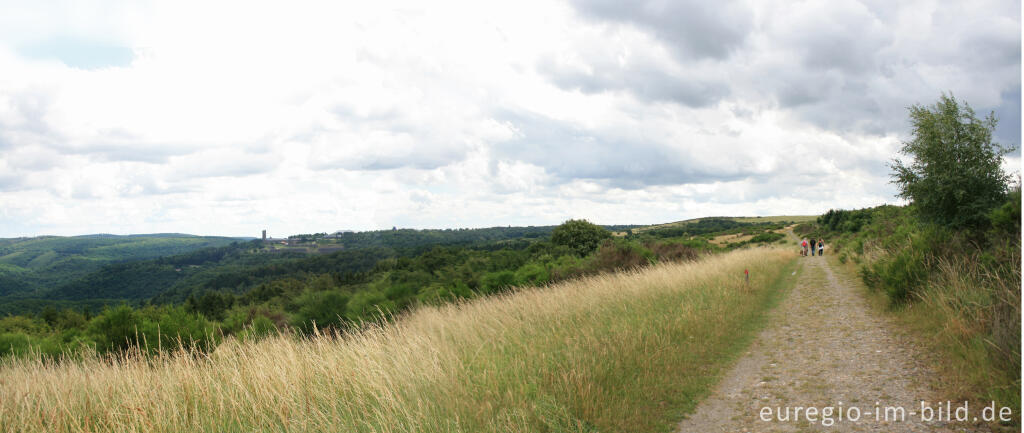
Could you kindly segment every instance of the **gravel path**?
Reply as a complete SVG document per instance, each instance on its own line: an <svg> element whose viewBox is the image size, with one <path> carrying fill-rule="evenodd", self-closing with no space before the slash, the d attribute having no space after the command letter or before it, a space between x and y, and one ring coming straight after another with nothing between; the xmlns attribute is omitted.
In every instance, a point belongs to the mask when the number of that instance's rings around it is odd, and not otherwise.
<svg viewBox="0 0 1024 433"><path fill-rule="evenodd" d="M779 307L773 311L768 326L708 398L698 406L695 413L679 425L679 432L805 432L826 431L887 432L943 432L988 431L976 426L961 425L937 420L924 421L920 413L922 399L935 405L934 395L926 387L929 373L917 361L916 348L903 337L889 331L891 324L883 317L875 313L850 282L835 274L823 257L801 257L799 281ZM892 412L889 422L885 421L885 407L904 408L905 420L895 420L899 412ZM761 419L765 407L771 408L770 422ZM824 417L825 407L832 407L831 424ZM777 418L780 412L784 415L789 407L789 421L781 421ZM980 409L971 407L970 417L978 416ZM859 409L859 421L849 419Z"/></svg>

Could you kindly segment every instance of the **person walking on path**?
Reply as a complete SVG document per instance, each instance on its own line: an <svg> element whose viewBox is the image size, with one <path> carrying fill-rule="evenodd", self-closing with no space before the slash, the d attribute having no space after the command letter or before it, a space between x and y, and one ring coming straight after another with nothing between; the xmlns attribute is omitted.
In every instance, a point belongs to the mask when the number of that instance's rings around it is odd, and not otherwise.
<svg viewBox="0 0 1024 433"><path fill-rule="evenodd" d="M823 256L823 252L824 244L822 239L819 239L817 244L818 246L818 256Z"/></svg>
<svg viewBox="0 0 1024 433"><path fill-rule="evenodd" d="M811 238L810 243L810 255L813 256L815 255L815 246L816 240L813 238Z"/></svg>
<svg viewBox="0 0 1024 433"><path fill-rule="evenodd" d="M807 256L808 244L807 240L806 238L802 240L801 247L802 247L801 251L801 255L806 256Z"/></svg>

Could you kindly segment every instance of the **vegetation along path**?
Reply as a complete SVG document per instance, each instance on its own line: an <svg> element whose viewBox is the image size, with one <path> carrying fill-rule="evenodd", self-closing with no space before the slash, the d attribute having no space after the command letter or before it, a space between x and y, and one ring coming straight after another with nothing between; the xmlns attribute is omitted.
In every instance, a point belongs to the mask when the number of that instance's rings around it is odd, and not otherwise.
<svg viewBox="0 0 1024 433"><path fill-rule="evenodd" d="M902 336L890 331L890 323L873 311L865 298L846 277L836 275L823 257L803 257L798 272L800 276L794 289L772 315L769 327L761 334L714 391L678 429L682 432L864 431L869 432L948 432L971 431L979 427L958 425L943 421L922 419L921 400L927 401L936 408L934 397L927 387L930 373L917 362L916 348ZM899 420L899 408L903 409L906 418ZM981 408L970 408L972 418ZM857 422L848 419L859 414Z"/></svg>

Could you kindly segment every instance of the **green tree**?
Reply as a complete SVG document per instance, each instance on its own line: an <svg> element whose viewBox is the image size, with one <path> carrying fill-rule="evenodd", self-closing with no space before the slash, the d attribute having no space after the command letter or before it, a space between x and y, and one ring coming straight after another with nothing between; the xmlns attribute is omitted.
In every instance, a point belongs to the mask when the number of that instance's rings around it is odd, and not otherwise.
<svg viewBox="0 0 1024 433"><path fill-rule="evenodd" d="M569 247L579 256L585 256L596 250L602 240L609 238L612 235L604 228L584 220L578 220L570 219L554 229L552 233L552 243Z"/></svg>
<svg viewBox="0 0 1024 433"><path fill-rule="evenodd" d="M1002 156L1014 149L993 142L992 137L997 121L992 112L982 120L978 118L968 104L957 100L951 95L943 94L937 103L929 107L915 105L909 108L912 133L910 140L903 143L900 153L914 159L908 166L896 158L891 163L893 182L900 188L899 197L910 200L924 220L955 228L979 228L987 222L987 213L1006 199L1010 177L1001 169Z"/></svg>

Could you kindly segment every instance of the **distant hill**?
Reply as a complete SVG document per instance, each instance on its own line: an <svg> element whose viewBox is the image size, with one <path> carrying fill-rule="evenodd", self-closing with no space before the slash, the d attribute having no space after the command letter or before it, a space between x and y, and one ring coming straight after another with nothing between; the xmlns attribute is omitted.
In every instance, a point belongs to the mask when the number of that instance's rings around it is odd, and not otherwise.
<svg viewBox="0 0 1024 433"><path fill-rule="evenodd" d="M165 256L186 253L206 248L229 245L239 239L224 237L208 237L180 234L131 235L125 236L102 234L67 237L51 236L0 239L0 296L41 291L54 288L75 280L110 264L149 259Z"/></svg>
<svg viewBox="0 0 1024 433"><path fill-rule="evenodd" d="M731 217L703 217L667 223L657 224L637 227L632 229L633 233L638 233L651 230L683 226L689 224L697 223L706 220L728 220L740 223L798 223L814 221L818 215L780 215L778 216Z"/></svg>
<svg viewBox="0 0 1024 433"><path fill-rule="evenodd" d="M341 281L369 271L382 259L412 258L438 247L463 248L480 251L521 250L548 239L555 226L506 226L474 229L401 229L294 236L311 238L285 247L246 238L205 237L171 234L122 236L102 235L0 239L0 315L36 312L49 305L56 307L99 310L102 306L122 302L139 305L149 302L159 304L184 302L190 296L199 297L211 292L242 294L258 286L281 280L305 281L312 275L329 275ZM700 233L742 227L750 223L710 221L700 225ZM639 230L639 225L603 226L612 231ZM652 231L652 235L676 235Z"/></svg>

